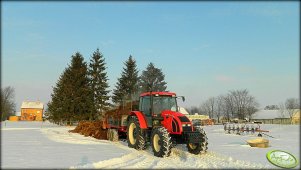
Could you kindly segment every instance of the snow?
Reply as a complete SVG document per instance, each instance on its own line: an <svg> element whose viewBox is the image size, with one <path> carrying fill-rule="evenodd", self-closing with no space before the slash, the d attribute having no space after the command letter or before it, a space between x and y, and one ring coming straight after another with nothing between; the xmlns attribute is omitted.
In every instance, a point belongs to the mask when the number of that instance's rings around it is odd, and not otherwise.
<svg viewBox="0 0 301 170"><path fill-rule="evenodd" d="M178 145L172 149L171 156L164 158L154 157L150 146L144 151L138 151L128 147L126 141L112 142L104 140L100 140L75 133L70 133L67 131L75 127L61 126L55 125L48 122L14 122L6 121L1 123L1 160L1 168L69 168L73 169L92 168L117 169L119 168L136 169L184 169L203 168L210 169L215 168L256 169L265 168L263 169L278 168L268 162L266 158L266 153L271 150L278 149L290 152L298 159L300 158L300 148L299 143L300 125L261 125L261 129L267 130L271 133L265 133L275 138L265 136L270 142L270 147L266 148L254 148L247 145L246 140L257 138L255 135L244 135L226 134L223 129L222 125L205 126L204 129L207 133L209 144L207 154L195 155L188 153L187 149L185 145ZM299 164L296 168L300 168Z"/></svg>
<svg viewBox="0 0 301 170"><path fill-rule="evenodd" d="M31 108L34 109L32 108L39 109L43 109L44 108L44 104L42 102L38 101L23 101L21 107L21 109Z"/></svg>

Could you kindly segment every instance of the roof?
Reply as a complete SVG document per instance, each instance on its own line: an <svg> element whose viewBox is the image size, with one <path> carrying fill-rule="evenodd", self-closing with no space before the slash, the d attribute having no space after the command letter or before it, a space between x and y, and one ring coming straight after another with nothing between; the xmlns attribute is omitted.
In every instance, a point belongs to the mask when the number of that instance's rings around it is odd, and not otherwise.
<svg viewBox="0 0 301 170"><path fill-rule="evenodd" d="M179 112L186 115L190 115L189 114L185 108L181 107L179 107Z"/></svg>
<svg viewBox="0 0 301 170"><path fill-rule="evenodd" d="M21 109L26 109L24 108L29 109L29 108L36 109L43 109L44 107L43 103L38 101L34 102L36 101L24 101L23 103L22 101Z"/></svg>
<svg viewBox="0 0 301 170"><path fill-rule="evenodd" d="M176 94L172 92L152 92L152 95L157 95L155 94L160 95L175 96L176 96ZM143 93L139 96L150 96L150 92L144 92L146 93Z"/></svg>
<svg viewBox="0 0 301 170"><path fill-rule="evenodd" d="M202 120L209 119L209 116L207 115L185 115L190 119L201 119Z"/></svg>
<svg viewBox="0 0 301 170"><path fill-rule="evenodd" d="M256 112L255 112L252 118L253 119L268 119L283 118L289 118L289 115L283 114L282 114L280 110L260 110Z"/></svg>

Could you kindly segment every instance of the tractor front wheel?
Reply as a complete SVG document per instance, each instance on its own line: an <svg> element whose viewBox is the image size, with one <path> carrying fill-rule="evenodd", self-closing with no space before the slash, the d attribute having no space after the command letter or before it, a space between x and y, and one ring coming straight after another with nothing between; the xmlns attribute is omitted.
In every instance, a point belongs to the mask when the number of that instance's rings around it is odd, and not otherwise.
<svg viewBox="0 0 301 170"><path fill-rule="evenodd" d="M140 128L140 125L138 120L137 117L133 116L131 117L130 117L127 128L127 139L128 145L130 148L134 148L138 150L141 150L146 149L146 142L145 135L144 131Z"/></svg>
<svg viewBox="0 0 301 170"><path fill-rule="evenodd" d="M206 134L204 130L200 128L195 129L198 131L199 131L202 139L202 142L198 143L188 143L187 146L188 151L193 154L205 153L207 151L208 147L207 148L208 142L208 140Z"/></svg>
<svg viewBox="0 0 301 170"><path fill-rule="evenodd" d="M154 128L152 132L151 139L151 145L155 156L160 157L165 157L170 155L172 142L169 134L166 129L167 128L161 127L157 128Z"/></svg>

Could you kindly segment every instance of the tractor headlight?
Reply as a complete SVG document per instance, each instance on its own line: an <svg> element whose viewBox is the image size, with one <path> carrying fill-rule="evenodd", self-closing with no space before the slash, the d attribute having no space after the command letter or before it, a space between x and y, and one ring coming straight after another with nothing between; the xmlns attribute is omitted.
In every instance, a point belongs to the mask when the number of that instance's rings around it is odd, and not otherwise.
<svg viewBox="0 0 301 170"><path fill-rule="evenodd" d="M190 127L192 125L190 124L182 124L182 127Z"/></svg>

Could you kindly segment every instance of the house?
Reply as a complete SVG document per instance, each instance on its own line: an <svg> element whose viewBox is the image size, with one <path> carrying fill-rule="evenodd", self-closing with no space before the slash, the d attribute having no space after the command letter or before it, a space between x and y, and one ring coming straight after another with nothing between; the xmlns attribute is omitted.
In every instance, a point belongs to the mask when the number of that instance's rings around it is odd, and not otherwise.
<svg viewBox="0 0 301 170"><path fill-rule="evenodd" d="M43 112L44 106L42 102L38 101L23 101L21 107L21 120L30 121L42 121L43 116Z"/></svg>

